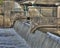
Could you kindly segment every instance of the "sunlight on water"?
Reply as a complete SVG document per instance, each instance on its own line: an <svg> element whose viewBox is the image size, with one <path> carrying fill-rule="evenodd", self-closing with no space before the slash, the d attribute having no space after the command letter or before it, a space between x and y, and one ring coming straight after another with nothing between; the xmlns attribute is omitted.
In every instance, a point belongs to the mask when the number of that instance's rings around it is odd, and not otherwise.
<svg viewBox="0 0 60 48"><path fill-rule="evenodd" d="M42 32L37 30L35 33L36 34L29 33L28 35L28 33L30 29L31 28L27 25L24 25L24 24L18 21L16 22L14 27L18 34L22 36L27 42L29 45L30 46L32 47L30 48L60 48L60 44L55 41L52 39L47 37L47 34L43 33Z"/></svg>
<svg viewBox="0 0 60 48"><path fill-rule="evenodd" d="M13 28L8 28L10 29L0 29L0 48L29 48L26 42L22 37L17 34Z"/></svg>

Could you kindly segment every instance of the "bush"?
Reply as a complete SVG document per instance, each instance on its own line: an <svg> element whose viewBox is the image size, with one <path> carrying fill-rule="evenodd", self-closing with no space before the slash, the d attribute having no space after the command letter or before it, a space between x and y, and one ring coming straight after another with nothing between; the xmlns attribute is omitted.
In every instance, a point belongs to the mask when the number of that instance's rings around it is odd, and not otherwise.
<svg viewBox="0 0 60 48"><path fill-rule="evenodd" d="M3 2L3 0L0 0L0 6Z"/></svg>

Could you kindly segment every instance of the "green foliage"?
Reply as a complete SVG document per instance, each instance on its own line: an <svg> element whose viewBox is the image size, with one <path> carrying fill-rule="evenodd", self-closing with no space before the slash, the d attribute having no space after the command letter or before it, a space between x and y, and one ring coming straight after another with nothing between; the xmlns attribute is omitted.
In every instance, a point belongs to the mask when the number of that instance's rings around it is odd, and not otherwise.
<svg viewBox="0 0 60 48"><path fill-rule="evenodd" d="M0 5L3 4L3 0L0 0Z"/></svg>

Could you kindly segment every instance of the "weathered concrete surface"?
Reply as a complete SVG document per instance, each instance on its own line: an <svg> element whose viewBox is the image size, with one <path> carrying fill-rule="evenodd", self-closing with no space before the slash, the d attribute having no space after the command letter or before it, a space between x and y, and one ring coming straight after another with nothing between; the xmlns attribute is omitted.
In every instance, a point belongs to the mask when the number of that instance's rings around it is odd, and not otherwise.
<svg viewBox="0 0 60 48"><path fill-rule="evenodd" d="M9 28L7 29L0 29L0 48L31 48L29 47L28 46L26 42L22 37L17 34L13 28Z"/></svg>
<svg viewBox="0 0 60 48"><path fill-rule="evenodd" d="M37 30L35 34L29 33L30 27L26 25L25 25L22 23L18 21L16 22L14 27L18 34L22 36L27 42L31 47L32 48L60 48L60 44L53 40L47 37L47 34L43 33L42 32Z"/></svg>

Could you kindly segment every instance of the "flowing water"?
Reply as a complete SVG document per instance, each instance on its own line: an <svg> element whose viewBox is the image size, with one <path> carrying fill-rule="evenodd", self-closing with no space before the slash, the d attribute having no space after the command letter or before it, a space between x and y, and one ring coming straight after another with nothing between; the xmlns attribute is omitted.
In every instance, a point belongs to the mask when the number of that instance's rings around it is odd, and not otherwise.
<svg viewBox="0 0 60 48"><path fill-rule="evenodd" d="M31 45L31 48L60 48L60 44L54 40L46 36L48 35L40 31L36 30L36 32L34 34L29 32L30 28L29 26L17 21L18 22L16 22L14 27L18 34L22 36L27 42L30 47Z"/></svg>
<svg viewBox="0 0 60 48"><path fill-rule="evenodd" d="M16 32L13 28L10 28L6 29L0 29L0 48L30 48L24 39L16 33Z"/></svg>

